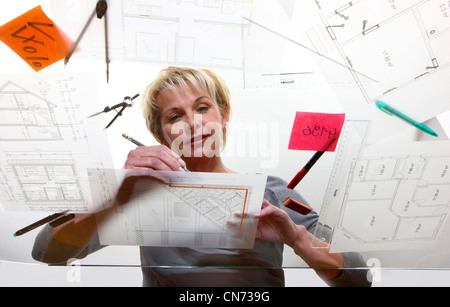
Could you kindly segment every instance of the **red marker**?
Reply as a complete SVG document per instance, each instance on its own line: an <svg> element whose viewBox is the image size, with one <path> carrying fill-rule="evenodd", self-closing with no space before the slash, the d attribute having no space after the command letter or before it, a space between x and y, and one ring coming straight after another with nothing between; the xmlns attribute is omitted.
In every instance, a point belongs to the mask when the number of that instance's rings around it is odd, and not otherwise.
<svg viewBox="0 0 450 307"><path fill-rule="evenodd" d="M314 154L314 155L310 160L303 168L303 169L299 172L297 174L288 185L287 187L290 189L294 189L303 178L309 171L320 158L323 155L324 151L319 151Z"/></svg>

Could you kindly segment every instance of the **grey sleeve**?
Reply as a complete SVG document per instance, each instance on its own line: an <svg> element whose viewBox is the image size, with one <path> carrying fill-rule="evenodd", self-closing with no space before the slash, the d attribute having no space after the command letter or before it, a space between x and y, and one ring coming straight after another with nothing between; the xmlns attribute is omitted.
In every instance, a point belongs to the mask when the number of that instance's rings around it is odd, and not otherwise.
<svg viewBox="0 0 450 307"><path fill-rule="evenodd" d="M342 253L344 261L344 267L341 274L336 279L328 281L324 281L330 286L337 287L371 287L371 279L370 272L365 261L359 253L353 252L345 252L347 253ZM309 205L303 197L295 190L288 189L285 181L276 177L269 177L268 186L273 193L271 200L279 203L275 205L286 211L291 218L296 224L305 226L310 233L314 234L319 216L314 210L306 216L303 216L285 207L282 202L286 197L291 197ZM270 195L272 193L266 193L266 195Z"/></svg>
<svg viewBox="0 0 450 307"><path fill-rule="evenodd" d="M35 240L32 252L32 257L37 261L53 265L66 265L69 259L81 259L94 252L102 248L97 234L93 237L89 245L82 247L73 246L53 239L52 234L52 227L47 224L38 234Z"/></svg>
<svg viewBox="0 0 450 307"><path fill-rule="evenodd" d="M334 279L329 281L325 281L329 286L336 287L371 287L372 282L370 281L372 280L370 272L366 267L367 267L363 259L359 253L349 252L345 252L347 253L342 253L344 261L344 268L341 273L338 277Z"/></svg>
<svg viewBox="0 0 450 307"><path fill-rule="evenodd" d="M336 287L371 287L371 279L370 271L367 267L367 265L363 258L359 253L355 252L344 252L342 254L344 262L344 266L340 275L336 278L328 281L324 280L329 286ZM310 232L314 234L316 226L316 224L309 229Z"/></svg>

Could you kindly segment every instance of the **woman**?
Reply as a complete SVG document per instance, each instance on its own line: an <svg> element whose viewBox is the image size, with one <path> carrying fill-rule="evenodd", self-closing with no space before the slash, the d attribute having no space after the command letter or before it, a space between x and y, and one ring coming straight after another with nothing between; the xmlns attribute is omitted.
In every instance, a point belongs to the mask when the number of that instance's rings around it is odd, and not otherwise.
<svg viewBox="0 0 450 307"><path fill-rule="evenodd" d="M279 178L269 176L261 209L257 231L257 238L253 250L205 249L158 247L141 247L142 268L145 286L284 286L282 264L283 244L290 247L330 285L339 286L370 286L366 270L341 270L350 267L364 267L365 263L359 255L354 253L331 254L325 248L312 248L313 233L318 217L315 212L302 216L283 207L282 202L288 196L306 202L297 192L287 189L284 181ZM146 147L139 147L129 153L125 165L127 169L146 169L179 171L232 173L233 171L226 167L220 156L220 152L226 141L226 128L231 111L229 90L223 80L210 70L199 70L169 67L161 72L157 79L147 88L143 96L143 111L148 129L162 145ZM95 218L78 215L73 221L51 230L46 228L37 239L33 254L36 259L48 262L61 262L74 257L82 258L99 247L95 232ZM69 252L65 253L58 252L64 249Z"/></svg>

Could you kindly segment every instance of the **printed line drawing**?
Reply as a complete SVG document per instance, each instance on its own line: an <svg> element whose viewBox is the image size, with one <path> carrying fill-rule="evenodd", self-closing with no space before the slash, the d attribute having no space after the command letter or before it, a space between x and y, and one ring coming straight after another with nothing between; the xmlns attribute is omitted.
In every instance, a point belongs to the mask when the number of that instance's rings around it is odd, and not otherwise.
<svg viewBox="0 0 450 307"><path fill-rule="evenodd" d="M446 157L430 157L412 156L403 158L387 157L367 159L358 162L356 169L358 176L354 181L348 195L347 202L344 208L346 215L340 222L338 227L340 227L355 238L365 243L374 243L387 241L425 239L435 240L442 224L445 220L450 202L450 182L438 178L442 174L433 173L428 169L442 169L442 173L448 170L450 159ZM366 217L371 216L370 221L367 219L370 231L358 231L358 227L355 228L350 221L351 217L363 213ZM363 223L359 227L366 227L367 225Z"/></svg>
<svg viewBox="0 0 450 307"><path fill-rule="evenodd" d="M117 191L131 191L131 194L115 199L127 199L123 202L115 202L109 211L99 216L104 221L103 216L108 216L99 229L100 244L115 245L161 246L212 248L251 248L254 242L257 224L255 216L259 213L265 185L266 176L257 175L166 172L149 171L135 181L132 189L122 188ZM109 176L117 178L120 185L121 179L128 174L133 174L137 171L115 170L115 176L110 172ZM153 179L154 175L164 177L164 183Z"/></svg>
<svg viewBox="0 0 450 307"><path fill-rule="evenodd" d="M66 208L69 209L77 208L82 211L88 210L87 203L79 181L79 176L75 161L70 152L50 153L52 152L6 152L5 155L7 164L2 167L4 182L1 178L2 189L9 195L9 202L25 203L29 210L37 211L41 210L48 211L55 211Z"/></svg>
<svg viewBox="0 0 450 307"><path fill-rule="evenodd" d="M307 31L308 37L318 52L339 60L350 68L349 71L367 102L404 88L416 85L421 78L433 78L433 80L443 78L438 73L449 69L450 62L448 42L450 38L450 5L448 1L438 0L397 0L378 2L368 0L350 1L315 1L322 23L315 26ZM375 86L351 70L363 72L370 72L370 76L380 82ZM327 76L333 79L332 71Z"/></svg>
<svg viewBox="0 0 450 307"><path fill-rule="evenodd" d="M190 206L212 221L222 229L226 229L226 222L232 220L232 214L240 212L242 216L240 220L240 224L238 236L242 233L242 229L243 217L246 211L247 201L249 190L240 188L228 188L200 186L185 186L169 185L167 188Z"/></svg>
<svg viewBox="0 0 450 307"><path fill-rule="evenodd" d="M227 224L232 218L233 213L245 213L248 190L243 189L197 186L185 186L163 185L165 189L170 192L172 197L165 198L161 201L153 201L145 197L138 197L134 199L135 219L135 224L130 224L129 232L136 232L136 245L156 244L152 241L157 237L161 246L168 246L175 244L189 245L206 247L212 244L221 247L226 247L229 234ZM241 216L237 237L241 236L244 220Z"/></svg>
<svg viewBox="0 0 450 307"><path fill-rule="evenodd" d="M41 74L37 77L26 74L11 74L0 76L0 127L2 131L0 142L0 202L8 211L55 211L70 210L76 212L88 212L94 209L90 187L92 183L87 172L94 172L98 187L104 187L97 191L102 199L110 199L111 195L102 179L102 168L112 166L112 160L102 148L108 148L107 138L99 134L101 130L95 127L95 122L86 120L90 108L96 104L94 82L89 85L87 76L63 74ZM79 101L91 101L92 103L80 106ZM93 142L101 145L93 147ZM89 89L81 92L80 88Z"/></svg>
<svg viewBox="0 0 450 307"><path fill-rule="evenodd" d="M436 148L424 148L428 145L421 143L406 145L404 151L395 145L398 154L390 154L380 145L371 145L351 168L345 190L341 209L334 229L331 247L334 250L354 250L358 251L375 250L384 250L408 248L432 248L438 242L441 231L447 223L450 206L450 157L448 153L449 142L444 142Z"/></svg>
<svg viewBox="0 0 450 307"><path fill-rule="evenodd" d="M45 99L45 97L41 97L17 85L9 81L0 87L0 126L2 130L8 132L0 134L0 141L37 140L61 140L62 137L58 127L55 122L55 116L53 110L56 106Z"/></svg>
<svg viewBox="0 0 450 307"><path fill-rule="evenodd" d="M244 24L241 16L250 15L253 7L253 0L200 0L196 1L160 0L121 0L108 3L108 15L110 19L120 21L109 25L111 34L109 39L110 53L111 60L171 63L179 65L197 65L236 69L241 69L243 56L242 51L243 36L248 32L248 25ZM88 7L95 7L95 0L80 1L76 0L51 0L51 6L59 17L66 16L65 21L66 26L74 29L79 27L78 22L72 15L76 14L81 20L89 14ZM101 59L104 55L104 43L101 23L93 24L89 32L89 43L83 42L90 51L89 55Z"/></svg>

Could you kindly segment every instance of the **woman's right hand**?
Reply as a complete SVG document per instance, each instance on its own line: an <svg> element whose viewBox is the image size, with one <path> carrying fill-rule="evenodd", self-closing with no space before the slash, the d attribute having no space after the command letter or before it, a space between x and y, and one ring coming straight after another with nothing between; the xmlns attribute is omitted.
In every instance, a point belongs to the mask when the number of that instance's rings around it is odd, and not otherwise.
<svg viewBox="0 0 450 307"><path fill-rule="evenodd" d="M161 145L153 146L146 147L142 146L138 147L130 152L125 163L124 168L127 169L149 169L167 171L182 171L186 166L185 162L181 158L181 157L174 152L170 150L167 146Z"/></svg>

